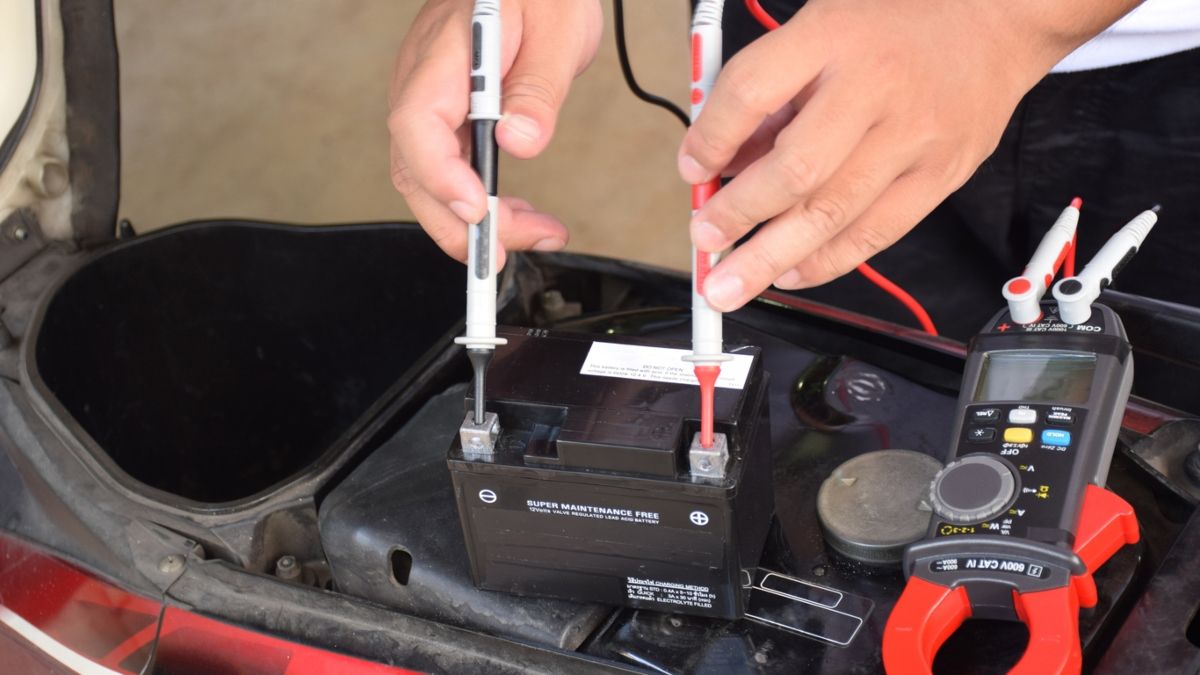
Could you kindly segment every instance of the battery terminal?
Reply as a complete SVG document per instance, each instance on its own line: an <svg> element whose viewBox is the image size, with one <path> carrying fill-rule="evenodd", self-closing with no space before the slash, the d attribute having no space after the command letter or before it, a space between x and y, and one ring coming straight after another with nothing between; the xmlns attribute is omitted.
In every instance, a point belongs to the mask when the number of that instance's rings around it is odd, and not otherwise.
<svg viewBox="0 0 1200 675"><path fill-rule="evenodd" d="M722 433L714 433L712 445L706 448L702 442L701 433L697 432L693 437L688 453L690 472L694 482L718 482L724 480L726 476L729 457L729 450L727 436Z"/></svg>
<svg viewBox="0 0 1200 675"><path fill-rule="evenodd" d="M500 429L498 414L494 412L486 412L481 422L477 422L473 412L468 412L459 431L460 440L464 457L468 459L490 459L494 452Z"/></svg>

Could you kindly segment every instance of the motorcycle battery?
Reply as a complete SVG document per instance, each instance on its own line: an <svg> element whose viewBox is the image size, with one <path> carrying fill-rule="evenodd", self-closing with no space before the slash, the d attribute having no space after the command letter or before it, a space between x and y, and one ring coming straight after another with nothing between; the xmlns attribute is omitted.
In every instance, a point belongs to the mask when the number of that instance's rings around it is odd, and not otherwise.
<svg viewBox="0 0 1200 675"><path fill-rule="evenodd" d="M501 329L509 344L498 348L488 373L487 410L498 414L501 429L491 452L466 451L457 436L449 448L448 461L474 582L482 589L730 619L742 616L753 572L760 559L773 510L767 380L757 347L740 347L723 367L715 399L715 428L727 449L705 450L693 441L698 429L699 394L690 365L681 358L688 350L643 340L530 330Z"/></svg>

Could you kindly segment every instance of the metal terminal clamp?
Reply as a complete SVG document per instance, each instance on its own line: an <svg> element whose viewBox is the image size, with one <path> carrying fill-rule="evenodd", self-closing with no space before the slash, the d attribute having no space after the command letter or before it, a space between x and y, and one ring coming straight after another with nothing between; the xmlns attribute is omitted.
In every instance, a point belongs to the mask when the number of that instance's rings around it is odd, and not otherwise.
<svg viewBox="0 0 1200 675"><path fill-rule="evenodd" d="M708 449L702 446L700 433L696 433L693 437L688 453L690 471L693 481L700 482L718 482L723 480L726 476L729 457L729 450L727 436L722 433L714 433L712 446Z"/></svg>
<svg viewBox="0 0 1200 675"><path fill-rule="evenodd" d="M473 412L468 412L459 431L460 440L464 457L468 459L481 459L490 460L495 450L496 443L500 430L498 414L494 412L485 412L482 423L477 423Z"/></svg>

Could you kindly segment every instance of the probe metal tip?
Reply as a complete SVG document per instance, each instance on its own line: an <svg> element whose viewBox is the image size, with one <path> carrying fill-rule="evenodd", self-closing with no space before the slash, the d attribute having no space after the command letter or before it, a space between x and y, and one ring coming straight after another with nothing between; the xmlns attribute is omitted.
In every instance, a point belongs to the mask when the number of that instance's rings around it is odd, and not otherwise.
<svg viewBox="0 0 1200 675"><path fill-rule="evenodd" d="M487 349L467 349L468 356L473 368L474 410L475 424L483 424L485 416L485 396L486 372L492 358L493 350Z"/></svg>
<svg viewBox="0 0 1200 675"><path fill-rule="evenodd" d="M1161 204L1156 204L1149 209L1149 210L1155 213L1159 213L1162 207Z"/></svg>

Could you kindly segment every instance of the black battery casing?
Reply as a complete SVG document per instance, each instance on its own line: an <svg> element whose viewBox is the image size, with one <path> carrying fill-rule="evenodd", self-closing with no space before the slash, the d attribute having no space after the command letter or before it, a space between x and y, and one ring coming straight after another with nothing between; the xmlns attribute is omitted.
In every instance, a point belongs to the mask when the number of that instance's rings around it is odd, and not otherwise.
<svg viewBox="0 0 1200 675"><path fill-rule="evenodd" d="M751 572L759 562L773 510L767 380L757 347L735 350L753 359L742 389L718 388L715 403L716 432L727 434L731 452L724 479L696 480L689 473L688 448L698 427L699 394L694 384L580 374L593 342L650 347L687 347L634 339L532 330L500 329L508 344L498 348L488 374L488 410L498 412L502 429L493 456L465 456L457 436L449 449L448 461L474 582L483 589L731 619L742 616Z"/></svg>

